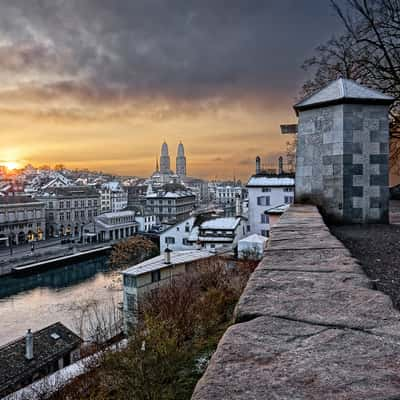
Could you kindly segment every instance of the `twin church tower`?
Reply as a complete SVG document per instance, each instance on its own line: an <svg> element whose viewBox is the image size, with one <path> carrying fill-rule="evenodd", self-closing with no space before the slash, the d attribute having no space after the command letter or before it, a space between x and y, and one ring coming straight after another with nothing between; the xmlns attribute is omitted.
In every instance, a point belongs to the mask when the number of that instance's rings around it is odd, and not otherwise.
<svg viewBox="0 0 400 400"><path fill-rule="evenodd" d="M159 173L162 175L171 175L175 173L171 170L171 166L169 152L167 143L164 141L161 148L160 164ZM181 177L185 177L187 173L186 168L186 159L182 142L180 142L177 149L176 166L176 175ZM158 171L158 164L157 169Z"/></svg>

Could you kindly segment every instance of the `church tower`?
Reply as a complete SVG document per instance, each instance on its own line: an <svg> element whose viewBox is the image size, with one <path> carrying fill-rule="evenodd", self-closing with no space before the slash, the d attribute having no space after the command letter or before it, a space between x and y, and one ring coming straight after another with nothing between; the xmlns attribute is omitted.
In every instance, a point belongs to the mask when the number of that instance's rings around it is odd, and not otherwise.
<svg viewBox="0 0 400 400"><path fill-rule="evenodd" d="M184 151L184 147L181 141L178 146L177 152L176 163L176 174L181 177L182 177L186 176L187 172L186 171L186 159Z"/></svg>
<svg viewBox="0 0 400 400"><path fill-rule="evenodd" d="M160 173L163 174L169 174L171 173L170 164L170 158L168 148L167 142L166 144L165 140L161 147L160 166Z"/></svg>

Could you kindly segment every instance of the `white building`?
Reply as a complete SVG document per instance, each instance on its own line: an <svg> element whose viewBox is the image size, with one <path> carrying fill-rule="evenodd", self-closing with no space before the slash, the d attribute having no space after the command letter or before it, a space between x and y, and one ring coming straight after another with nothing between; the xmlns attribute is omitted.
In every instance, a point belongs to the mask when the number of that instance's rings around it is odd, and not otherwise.
<svg viewBox="0 0 400 400"><path fill-rule="evenodd" d="M141 298L152 290L169 281L175 276L188 272L192 268L196 268L200 262L216 255L204 250L193 250L189 251L168 251L163 254L133 266L122 272L123 276L123 305L125 330L137 322L137 314Z"/></svg>
<svg viewBox="0 0 400 400"><path fill-rule="evenodd" d="M266 244L268 240L266 237L257 234L253 234L238 241L238 258L245 258L259 260L263 257L264 252Z"/></svg>
<svg viewBox="0 0 400 400"><path fill-rule="evenodd" d="M224 218L217 218L205 221L198 226L194 226L189 238L189 242L200 245L203 249L212 250L224 248L229 249L234 249L241 238L245 236L247 223L245 218L239 217L226 217Z"/></svg>
<svg viewBox="0 0 400 400"><path fill-rule="evenodd" d="M113 181L102 185L100 190L101 202L101 212L116 212L122 210L126 208L128 203L128 194L119 182Z"/></svg>
<svg viewBox="0 0 400 400"><path fill-rule="evenodd" d="M189 242L189 238L191 234L192 229L196 219L195 217L190 217L172 226L160 233L160 252L163 253L167 247L171 250L176 251L188 250L193 249L193 243Z"/></svg>
<svg viewBox="0 0 400 400"><path fill-rule="evenodd" d="M218 205L226 205L230 204L230 205L234 206L237 197L241 198L242 196L242 187L238 186L223 185L219 185L215 187L215 199Z"/></svg>
<svg viewBox="0 0 400 400"><path fill-rule="evenodd" d="M257 234L268 237L270 228L269 216L266 212L270 209L278 206L290 204L294 203L294 192L295 182L294 178L282 175L262 174L252 175L247 184L248 194L248 221L247 232L253 234Z"/></svg>
<svg viewBox="0 0 400 400"><path fill-rule="evenodd" d="M147 232L151 231L153 227L157 224L157 219L155 215L145 215L143 216L135 215L135 219L138 224L138 231L141 232Z"/></svg>
<svg viewBox="0 0 400 400"><path fill-rule="evenodd" d="M138 224L135 220L135 212L127 210L125 211L120 211L116 212L104 213L96 217L94 222L85 226L85 231L84 235L89 239L87 240L106 241L117 240L130 237L136 234L138 229Z"/></svg>

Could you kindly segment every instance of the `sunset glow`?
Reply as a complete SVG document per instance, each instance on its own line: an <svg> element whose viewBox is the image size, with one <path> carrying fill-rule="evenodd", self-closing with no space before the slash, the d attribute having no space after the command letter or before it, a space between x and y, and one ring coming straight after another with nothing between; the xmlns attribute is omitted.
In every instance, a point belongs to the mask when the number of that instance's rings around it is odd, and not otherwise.
<svg viewBox="0 0 400 400"><path fill-rule="evenodd" d="M7 170L11 171L21 167L18 162L14 161L7 161L0 163L7 168Z"/></svg>

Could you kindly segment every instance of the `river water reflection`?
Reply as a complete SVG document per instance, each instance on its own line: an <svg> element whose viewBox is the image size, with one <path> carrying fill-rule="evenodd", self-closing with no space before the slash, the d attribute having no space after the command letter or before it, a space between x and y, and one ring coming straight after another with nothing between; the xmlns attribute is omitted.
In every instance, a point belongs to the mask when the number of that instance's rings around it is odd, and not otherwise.
<svg viewBox="0 0 400 400"><path fill-rule="evenodd" d="M78 329L81 306L94 300L102 306L111 307L110 303L116 305L122 301L122 286L119 274L111 271L108 266L106 257L99 257L94 259L81 262L27 276L15 277L10 276L0 277L0 345L4 344L25 334L27 329L37 330L55 322L60 321L78 334Z"/></svg>

